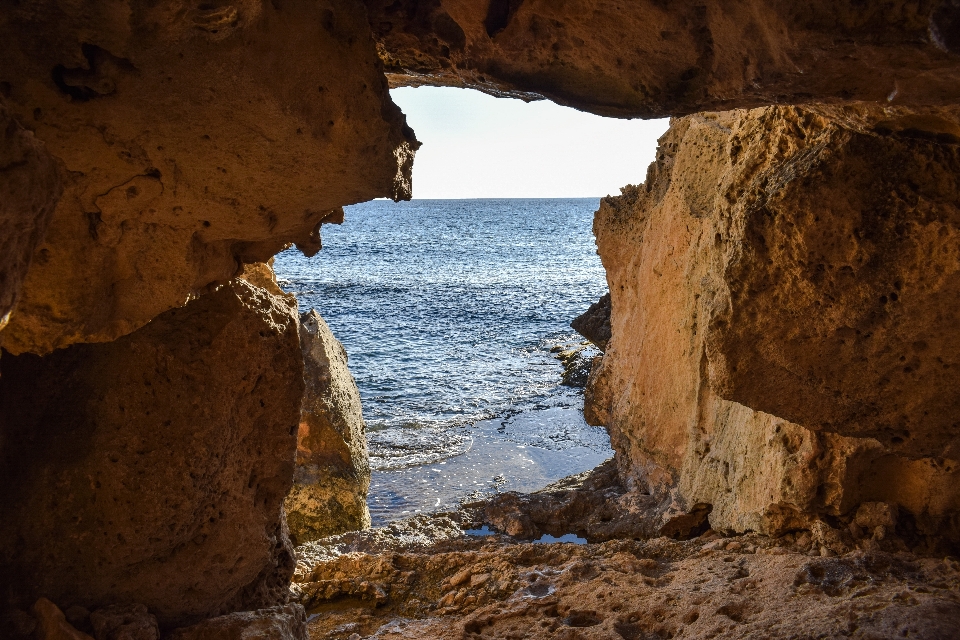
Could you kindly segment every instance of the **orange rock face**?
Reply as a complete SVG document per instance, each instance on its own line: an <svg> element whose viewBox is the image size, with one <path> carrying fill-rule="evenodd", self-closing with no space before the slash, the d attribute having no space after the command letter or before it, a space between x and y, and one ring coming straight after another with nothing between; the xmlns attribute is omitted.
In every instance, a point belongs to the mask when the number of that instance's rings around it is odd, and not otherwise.
<svg viewBox="0 0 960 640"><path fill-rule="evenodd" d="M692 116L676 121L663 139L645 184L603 201L594 225L612 296L612 341L588 388L587 418L610 427L623 474L653 493L671 495L676 509L712 504L711 524L716 528L775 532L805 526L822 514L845 516L862 501L888 501L900 504L926 533L959 534L947 524L960 503L956 488L960 466L950 457L960 439L953 417L958 400L948 373L960 350L951 342L956 263L957 149L950 137L950 113L923 114L863 107L853 110L778 108ZM928 129L910 127L926 121Z"/></svg>
<svg viewBox="0 0 960 640"><path fill-rule="evenodd" d="M74 343L108 341L135 330L160 313L183 304L189 296L236 276L242 263L264 261L290 242L315 252L319 245L316 229L338 206L379 197L408 198L415 138L389 97L362 7L346 2L297 2L278 4L244 1L224 6L175 2L148 6L125 1L79 7L69 2L24 5L4 11L0 21L3 98L12 117L31 129L64 168L64 194L23 285L19 306L2 337L7 351L42 353Z"/></svg>
<svg viewBox="0 0 960 640"><path fill-rule="evenodd" d="M542 97L607 116L656 117L784 103L871 101L891 101L895 104L952 104L960 98L960 74L954 56L960 45L954 34L958 11L953 2L868 2L817 0L788 4L757 0L732 3L721 0L690 2L610 2L602 0L490 0L442 0L430 2L366 0L391 82L398 84L432 84L474 87L495 94L510 94L530 100Z"/></svg>
<svg viewBox="0 0 960 640"><path fill-rule="evenodd" d="M43 595L64 609L77 605L93 609L109 603L142 603L166 626L185 624L220 613L269 606L284 600L294 562L280 505L291 485L303 380L296 312L287 301L238 281L160 316L144 328L109 344L78 345L44 357L28 354L0 359L0 472L4 489L0 498L0 588L5 604L24 608Z"/></svg>

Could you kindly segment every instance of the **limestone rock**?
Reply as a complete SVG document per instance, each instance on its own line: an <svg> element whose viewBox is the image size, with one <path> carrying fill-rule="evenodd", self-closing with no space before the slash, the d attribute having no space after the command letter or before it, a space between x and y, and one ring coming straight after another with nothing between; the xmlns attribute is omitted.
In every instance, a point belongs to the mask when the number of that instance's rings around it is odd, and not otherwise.
<svg viewBox="0 0 960 640"><path fill-rule="evenodd" d="M611 336L610 321L610 310L611 298L609 293L603 295L597 303L592 304L589 309L571 322L571 327L594 344L603 352Z"/></svg>
<svg viewBox="0 0 960 640"><path fill-rule="evenodd" d="M55 162L40 142L17 122L0 99L0 331L5 327L16 304L21 285L33 258L34 250L43 238L63 188Z"/></svg>
<svg viewBox="0 0 960 640"><path fill-rule="evenodd" d="M653 117L777 104L862 100L898 104L950 104L960 101L960 75L955 56L960 49L956 26L960 11L953 0L919 3L902 0L868 4L854 0L811 0L801 3L781 3L768 0L610 3L597 0L512 0L470 1L365 0L391 82L397 85L448 85L473 87L497 95L511 95L528 100L542 97L603 115Z"/></svg>
<svg viewBox="0 0 960 640"><path fill-rule="evenodd" d="M167 640L309 640L306 622L306 615L302 606L297 604L286 605L252 611L243 611L209 619L189 627L177 629L169 635Z"/></svg>
<svg viewBox="0 0 960 640"><path fill-rule="evenodd" d="M294 485L284 503L292 538L298 544L326 536L369 527L370 519L366 498L370 480L370 472L359 391L348 368L346 351L317 311L311 310L300 316L300 338L303 355L305 388L297 444L297 464L294 474Z"/></svg>
<svg viewBox="0 0 960 640"><path fill-rule="evenodd" d="M860 502L895 502L926 534L960 537L950 515L960 510L960 465L953 460L960 435L952 420L960 400L949 369L960 356L954 333L955 241L960 152L949 136L960 120L948 110L911 110L862 106L839 109L773 108L691 116L675 121L663 138L644 185L624 188L622 196L603 200L593 225L612 294L612 338L600 365L592 373L586 396L586 418L609 427L621 472L632 489L673 496L681 510L711 504L710 524L718 530L776 532L811 526L818 514L850 516Z"/></svg>
<svg viewBox="0 0 960 640"><path fill-rule="evenodd" d="M310 254L319 248L318 227L326 219L340 215L338 207L379 197L409 198L411 162L418 143L388 93L362 4L347 0L199 3L180 0L147 5L130 0L91 4L57 0L6 7L0 20L0 90L11 115L34 132L64 169L64 193L23 285L20 302L4 337L7 351L43 353L75 343L108 341L137 329L155 316L239 274L242 264L263 261L293 242Z"/></svg>
<svg viewBox="0 0 960 640"><path fill-rule="evenodd" d="M112 343L77 345L43 357L27 354L0 358L0 472L5 490L0 495L0 592L8 605L21 606L42 594L66 608L77 604L91 610L118 602L141 602L166 626L187 624L220 613L284 603L294 561L281 508L292 479L303 377L296 312L286 301L238 280L160 316L141 329Z"/></svg>
<svg viewBox="0 0 960 640"><path fill-rule="evenodd" d="M90 636L77 630L68 623L64 615L58 607L46 598L39 598L30 609L37 623L34 633L35 640L94 640Z"/></svg>
<svg viewBox="0 0 960 640"><path fill-rule="evenodd" d="M89 617L97 640L160 640L160 634L156 618L141 603L132 605L113 605L94 611Z"/></svg>

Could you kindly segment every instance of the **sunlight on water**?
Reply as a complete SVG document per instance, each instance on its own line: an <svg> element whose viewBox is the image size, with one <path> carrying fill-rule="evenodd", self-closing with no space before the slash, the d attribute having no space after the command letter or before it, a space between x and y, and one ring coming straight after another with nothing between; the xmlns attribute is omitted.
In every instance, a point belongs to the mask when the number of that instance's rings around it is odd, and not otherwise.
<svg viewBox="0 0 960 640"><path fill-rule="evenodd" d="M596 253L590 226L597 199L559 200L425 200L400 203L377 201L347 208L344 225L322 227L324 250L309 260L293 249L278 255L275 267L282 286L299 297L301 309L316 308L348 350L350 367L361 390L374 475L370 501L376 522L419 510L449 506L462 499L509 488L532 490L565 475L590 468L611 454L605 433L582 422L582 392L560 386L561 366L549 351L552 346L583 340L569 328L569 322L607 290L603 270ZM536 463L512 455L518 444L535 452ZM448 462L446 474L427 472L427 465ZM494 482L498 475L510 477L512 482ZM461 478L452 478L448 469L456 467Z"/></svg>

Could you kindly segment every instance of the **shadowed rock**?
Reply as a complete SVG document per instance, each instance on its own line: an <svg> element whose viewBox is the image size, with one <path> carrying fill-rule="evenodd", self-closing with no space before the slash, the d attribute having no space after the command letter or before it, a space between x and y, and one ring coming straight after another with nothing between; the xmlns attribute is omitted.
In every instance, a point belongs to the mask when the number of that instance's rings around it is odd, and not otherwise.
<svg viewBox="0 0 960 640"><path fill-rule="evenodd" d="M303 375L295 310L284 300L238 280L157 318L147 326L110 344L75 346L44 357L26 355L0 358L0 472L5 490L0 495L0 591L6 604L24 608L42 594L66 609L76 604L92 609L123 602L143 602L164 626L188 623L214 614L284 603L294 561L281 508L292 479Z"/></svg>
<svg viewBox="0 0 960 640"><path fill-rule="evenodd" d="M607 344L611 338L610 319L611 310L610 305L611 298L609 292L600 298L598 302L591 304L588 310L573 320L570 325L573 329L592 342L602 351L606 350Z"/></svg>

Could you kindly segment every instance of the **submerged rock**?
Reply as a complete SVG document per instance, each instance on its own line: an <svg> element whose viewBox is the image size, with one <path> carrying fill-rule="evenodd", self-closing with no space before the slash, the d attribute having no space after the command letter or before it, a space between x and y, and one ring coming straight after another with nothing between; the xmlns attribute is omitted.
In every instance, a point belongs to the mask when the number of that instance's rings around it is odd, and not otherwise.
<svg viewBox="0 0 960 640"><path fill-rule="evenodd" d="M310 310L300 316L300 337L304 363L305 390L297 441L297 463L294 476L294 484L284 503L291 536L297 544L347 531L369 527L371 521L366 499L370 481L370 470L359 391L347 365L347 353L325 322L316 311Z"/></svg>
<svg viewBox="0 0 960 640"><path fill-rule="evenodd" d="M116 603L143 602L164 626L189 623L220 613L284 603L294 561L281 506L292 480L303 376L296 311L286 300L237 280L176 309L166 312L141 329L112 343L78 345L41 357L27 354L0 358L0 481L0 592L7 606L25 608L41 595L68 609L76 604L91 610Z"/></svg>

